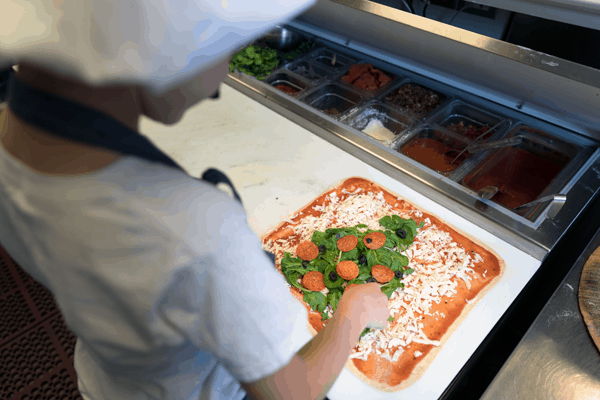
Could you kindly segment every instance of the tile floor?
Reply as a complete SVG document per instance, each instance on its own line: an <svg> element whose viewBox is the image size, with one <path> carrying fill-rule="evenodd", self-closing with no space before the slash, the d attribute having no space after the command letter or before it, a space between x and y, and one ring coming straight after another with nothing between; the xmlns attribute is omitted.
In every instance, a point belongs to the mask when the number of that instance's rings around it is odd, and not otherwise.
<svg viewBox="0 0 600 400"><path fill-rule="evenodd" d="M17 265L0 245L0 400L78 400L82 399L77 387L77 379L73 364L73 357L76 337L67 327L51 293Z"/></svg>

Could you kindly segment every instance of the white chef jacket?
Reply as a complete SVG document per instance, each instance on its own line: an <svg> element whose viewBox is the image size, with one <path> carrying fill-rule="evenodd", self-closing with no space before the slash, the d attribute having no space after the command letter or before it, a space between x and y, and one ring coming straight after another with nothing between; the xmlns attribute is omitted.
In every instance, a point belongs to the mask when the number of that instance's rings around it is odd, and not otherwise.
<svg viewBox="0 0 600 400"><path fill-rule="evenodd" d="M307 310L290 293L283 278L273 267L261 248L260 242L248 226L243 208L227 195L210 184L195 180L180 171L132 157L124 157L97 172L71 177L58 177L35 173L0 146L0 243L21 266L53 293L68 325L77 336L75 363L80 391L86 400L199 399L240 400L245 394L239 383L255 381L280 370L311 337L307 327Z"/></svg>

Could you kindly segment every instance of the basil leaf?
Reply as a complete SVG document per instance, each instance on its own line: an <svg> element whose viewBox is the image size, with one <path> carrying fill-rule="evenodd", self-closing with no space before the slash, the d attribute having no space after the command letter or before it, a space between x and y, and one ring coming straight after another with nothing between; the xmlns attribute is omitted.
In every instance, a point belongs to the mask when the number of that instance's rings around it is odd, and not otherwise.
<svg viewBox="0 0 600 400"><path fill-rule="evenodd" d="M379 260L379 264L386 266L390 266L392 262L392 255L391 255L393 252L389 250L384 248L379 248L381 249L373 250L376 252L378 260Z"/></svg>
<svg viewBox="0 0 600 400"><path fill-rule="evenodd" d="M366 233L359 233L358 238L357 248L360 254L367 254L365 253L369 250L368 249L364 244L363 240L366 235Z"/></svg>
<svg viewBox="0 0 600 400"><path fill-rule="evenodd" d="M318 258L310 262L313 263L314 263L314 267L318 272L325 273L325 271L330 265L328 261Z"/></svg>
<svg viewBox="0 0 600 400"><path fill-rule="evenodd" d="M311 241L316 244L318 245L322 244L320 243L326 239L327 239L327 235L325 233L318 231L315 230L311 238Z"/></svg>
<svg viewBox="0 0 600 400"><path fill-rule="evenodd" d="M384 227L388 229L393 229L395 228L395 224L394 224L391 216L385 216L379 220L379 224Z"/></svg>
<svg viewBox="0 0 600 400"><path fill-rule="evenodd" d="M303 54L311 48L317 43L312 40L309 40L304 42L294 50L293 50L282 55L282 59L287 60L285 61L290 61L294 59Z"/></svg>
<svg viewBox="0 0 600 400"><path fill-rule="evenodd" d="M338 275L337 279L333 282L328 275L332 272L336 272L336 276L337 274L336 269L333 265L329 265L325 270L324 276L324 280L325 284L328 289L333 289L338 288L342 286L344 282L344 279Z"/></svg>
<svg viewBox="0 0 600 400"><path fill-rule="evenodd" d="M350 235L355 235L355 237L358 233L358 232L356 228L330 228L325 231L325 234L331 237L335 238L336 242L338 240L337 235L339 234L340 238Z"/></svg>
<svg viewBox="0 0 600 400"><path fill-rule="evenodd" d="M328 293L327 297L327 301L330 305L333 311L335 311L337 307L338 303L341 298L343 293L342 291L338 289L339 290L332 290Z"/></svg>
<svg viewBox="0 0 600 400"><path fill-rule="evenodd" d="M363 284L365 283L365 279L361 279L360 274L359 277L356 278L348 282L348 285L353 284Z"/></svg>
<svg viewBox="0 0 600 400"><path fill-rule="evenodd" d="M388 319L388 322L390 322L394 321L394 318L390 316Z"/></svg>
<svg viewBox="0 0 600 400"><path fill-rule="evenodd" d="M370 329L369 328L365 328L362 332L360 336L361 339L364 335L365 335L370 332Z"/></svg>
<svg viewBox="0 0 600 400"><path fill-rule="evenodd" d="M400 243L406 247L413 243L415 235L411 230L405 230L406 234L406 236L404 239L400 238L398 239Z"/></svg>
<svg viewBox="0 0 600 400"><path fill-rule="evenodd" d="M313 268L308 268L308 266L305 270L303 267L290 267L289 269L288 267L284 273L284 274L291 273L298 273L301 275L303 275L307 273L308 272L316 270Z"/></svg>
<svg viewBox="0 0 600 400"><path fill-rule="evenodd" d="M301 284L297 283L297 279L298 279L300 274L296 272L292 272L290 273L285 275L288 282L291 285L305 292L308 291Z"/></svg>
<svg viewBox="0 0 600 400"><path fill-rule="evenodd" d="M356 248L354 248L354 249L348 252L344 252L343 251L342 256L340 261L348 260L357 261L359 256L359 250Z"/></svg>
<svg viewBox="0 0 600 400"><path fill-rule="evenodd" d="M407 265L408 265L409 261L408 257L405 256L396 252L391 252L392 262L390 267L394 272L397 271L401 270L401 268Z"/></svg>
<svg viewBox="0 0 600 400"><path fill-rule="evenodd" d="M295 258L291 257L290 253L285 252L284 257L281 261L281 268L284 273L287 269L292 268L302 267L302 260L299 258Z"/></svg>
<svg viewBox="0 0 600 400"><path fill-rule="evenodd" d="M385 293L388 298L389 299L394 291L398 288L403 288L404 286L400 279L394 277L391 281L381 287L382 292Z"/></svg>
<svg viewBox="0 0 600 400"><path fill-rule="evenodd" d="M322 321L328 320L329 318L329 314L327 312L323 312L321 313Z"/></svg>
<svg viewBox="0 0 600 400"><path fill-rule="evenodd" d="M367 263L369 270L376 264L380 264L378 256L376 250L370 250L370 249L366 251Z"/></svg>
<svg viewBox="0 0 600 400"><path fill-rule="evenodd" d="M305 292L303 299L305 302L309 304L312 309L321 313L323 312L327 304L326 296L319 292Z"/></svg>
<svg viewBox="0 0 600 400"><path fill-rule="evenodd" d="M315 236L314 232L313 234L313 238L318 238L321 240L318 242L312 241L319 246L323 245L326 247L327 251L330 251L337 252L337 240L333 237L322 234Z"/></svg>
<svg viewBox="0 0 600 400"><path fill-rule="evenodd" d="M335 266L336 264L338 253L337 253L333 251L326 251L326 252L322 254L321 258L326 261L329 265L330 266Z"/></svg>
<svg viewBox="0 0 600 400"><path fill-rule="evenodd" d="M386 230L384 233L386 236L386 243L385 241L384 247L392 248L397 247L399 247L400 241L400 239L394 232Z"/></svg>
<svg viewBox="0 0 600 400"><path fill-rule="evenodd" d="M359 274L356 279L365 280L371 277L371 269L367 267L360 267L359 270Z"/></svg>
<svg viewBox="0 0 600 400"><path fill-rule="evenodd" d="M386 228L395 232L396 230L400 229L404 230L407 234L407 238L399 240L403 241L407 240L410 232L410 242L412 243L413 238L417 235L417 228L423 226L418 226L414 220L410 219L404 219L396 215L391 216L387 216L380 219L379 223Z"/></svg>

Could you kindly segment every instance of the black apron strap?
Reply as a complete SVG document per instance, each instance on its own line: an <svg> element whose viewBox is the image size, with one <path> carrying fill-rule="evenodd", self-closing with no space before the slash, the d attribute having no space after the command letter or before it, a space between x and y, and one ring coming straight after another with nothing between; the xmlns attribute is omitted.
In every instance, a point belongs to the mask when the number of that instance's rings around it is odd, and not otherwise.
<svg viewBox="0 0 600 400"><path fill-rule="evenodd" d="M64 98L39 90L13 77L9 80L9 107L16 116L30 124L49 133L74 141L115 151L122 154L129 155L159 163L182 170L183 168L157 148L146 138L114 119L100 112Z"/></svg>
<svg viewBox="0 0 600 400"><path fill-rule="evenodd" d="M203 174L201 178L205 181L209 182L215 185L222 183L227 184L231 189L236 200L238 200L241 204L241 199L238 193L232 183L226 175L222 172L218 170L213 168L208 168Z"/></svg>
<svg viewBox="0 0 600 400"><path fill-rule="evenodd" d="M179 169L184 171L182 167L163 152L144 136L127 127L113 118L95 110L61 97L41 91L24 83L13 76L9 81L9 103L12 112L21 119L34 126L45 131L70 140L115 151L122 154L133 156ZM226 175L220 171L212 168L203 173L202 179L213 184L224 183L230 186L237 201L241 202L241 198Z"/></svg>
<svg viewBox="0 0 600 400"><path fill-rule="evenodd" d="M37 89L19 80L12 73L8 81L8 100L10 109L17 117L38 128L54 135L78 142L110 150L119 153L136 157L185 171L182 167L154 145L150 140L114 119L100 112L64 98ZM231 182L224 173L216 169L210 168L202 176L202 180L214 184L225 183L232 189L235 199L241 203L241 198ZM275 263L275 256L271 253L265 251L271 260Z"/></svg>

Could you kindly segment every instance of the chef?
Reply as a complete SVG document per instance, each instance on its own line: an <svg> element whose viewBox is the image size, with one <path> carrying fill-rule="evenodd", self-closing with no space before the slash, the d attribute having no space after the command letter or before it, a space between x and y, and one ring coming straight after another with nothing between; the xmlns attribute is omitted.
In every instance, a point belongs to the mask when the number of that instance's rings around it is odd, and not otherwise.
<svg viewBox="0 0 600 400"><path fill-rule="evenodd" d="M18 72L10 75L7 92L8 106L0 117L0 243L25 270L52 291L67 323L78 338L74 355L79 388L85 400L200 399L323 399L340 372L362 330L373 321L385 325L388 317L387 298L374 283L351 288L344 294L332 319L314 339L309 335L306 309L290 294L283 279L249 227L241 201L216 188L216 183L230 183L221 171L209 169L200 180L188 175L180 166L137 131L141 114L165 124L175 124L190 106L215 95L226 74L231 53L308 8L310 0L247 1L237 0L61 0L8 0L3 3L0 25L0 66L18 65Z"/></svg>

